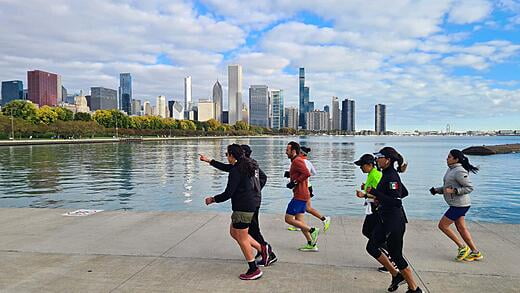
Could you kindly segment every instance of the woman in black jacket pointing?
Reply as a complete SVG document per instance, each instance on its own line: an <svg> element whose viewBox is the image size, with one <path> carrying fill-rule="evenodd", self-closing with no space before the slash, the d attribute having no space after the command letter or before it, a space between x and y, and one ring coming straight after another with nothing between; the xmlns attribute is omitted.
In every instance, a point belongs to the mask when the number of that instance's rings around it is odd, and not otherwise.
<svg viewBox="0 0 520 293"><path fill-rule="evenodd" d="M382 170L382 177L376 188L368 188L365 197L373 198L379 202L377 210L377 215L381 218L374 230L366 246L368 253L381 263L392 275L392 280L388 290L391 292L397 290L398 286L406 281L409 288L407 292L414 293L423 291L417 285L413 277L413 273L403 256L403 241L407 220L402 204L402 199L408 195L408 191L402 183L398 172L404 172L406 168L403 157L393 148L389 147L385 147L375 154L377 164ZM383 254L379 248L386 241L389 254L397 266L398 270L393 266L387 257ZM393 166L398 163L397 169Z"/></svg>
<svg viewBox="0 0 520 293"><path fill-rule="evenodd" d="M248 230L253 218L256 209L260 204L261 195L260 192L261 189L259 177L259 169L256 161L246 157L240 145L236 144L228 145L226 154L228 162L233 165L229 172L227 185L224 192L213 197L207 197L204 202L208 205L214 203L219 203L231 199L233 213L231 217L232 221L230 228L230 234L238 243L250 267L246 273L239 276L241 280L252 280L260 278L262 274L261 270L257 267L253 253L252 247L261 252L261 245L248 234Z"/></svg>

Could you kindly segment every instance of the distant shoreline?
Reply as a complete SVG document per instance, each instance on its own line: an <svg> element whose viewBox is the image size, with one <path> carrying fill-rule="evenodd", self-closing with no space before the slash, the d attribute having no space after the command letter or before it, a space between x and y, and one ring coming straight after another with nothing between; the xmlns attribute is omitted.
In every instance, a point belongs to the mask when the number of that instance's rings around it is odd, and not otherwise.
<svg viewBox="0 0 520 293"><path fill-rule="evenodd" d="M105 143L120 143L137 142L158 141L181 140L194 140L217 139L228 139L233 138L237 139L246 138L290 137L309 136L342 136L346 137L361 136L368 136L372 137L378 135L331 135L309 134L303 135L267 135L245 136L194 136L160 137L148 137L114 138L102 138L68 139L32 139L10 140L0 140L0 146L15 146L38 145L70 144L82 144ZM463 136L466 137L480 137L483 135L420 135L419 137L436 137L440 136L459 137ZM397 136L416 137L411 135L403 135L395 134L393 135L384 135L380 137L390 136L393 137ZM520 137L517 135L492 135L498 137L508 136L513 137Z"/></svg>

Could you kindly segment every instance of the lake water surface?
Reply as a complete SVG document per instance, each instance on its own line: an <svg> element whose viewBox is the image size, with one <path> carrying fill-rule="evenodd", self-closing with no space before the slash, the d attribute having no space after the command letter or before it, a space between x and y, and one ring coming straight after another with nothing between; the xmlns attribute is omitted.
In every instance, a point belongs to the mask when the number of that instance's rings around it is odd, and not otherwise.
<svg viewBox="0 0 520 293"><path fill-rule="evenodd" d="M520 143L520 137L437 137L359 136L355 137L335 136L309 136L303 137L236 138L175 140L156 142L0 147L0 207L71 208L85 208L110 210L163 211L230 211L230 202L208 207L203 204L204 197L224 191L227 175L198 160L198 154L202 153L219 160L225 160L226 146L231 143L250 144L253 150L253 156L268 176L268 182L263 191L262 211L266 213L284 213L292 192L285 187L286 179L282 177L290 163L285 154L285 146L292 139L312 148L310 159L319 172L312 180L316 196L313 200L313 205L324 214L339 215L364 216L363 201L355 197L354 191L365 179L365 175L352 162L365 153L372 153L385 146L392 146L402 153L410 166L402 178L411 195L404 200L405 209L410 218L438 220L447 208L442 196L431 196L427 190L432 186L440 186L447 167L445 159L450 149L486 144ZM506 223L520 223L520 153L482 157L470 156L471 163L480 167L482 172L470 176L476 188L472 195L472 207L467 217L471 220Z"/></svg>

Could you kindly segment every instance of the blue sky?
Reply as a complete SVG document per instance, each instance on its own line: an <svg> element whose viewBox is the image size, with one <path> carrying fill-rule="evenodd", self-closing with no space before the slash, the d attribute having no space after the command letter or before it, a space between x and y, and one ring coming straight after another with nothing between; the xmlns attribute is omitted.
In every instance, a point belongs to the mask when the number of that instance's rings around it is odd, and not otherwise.
<svg viewBox="0 0 520 293"><path fill-rule="evenodd" d="M451 0L419 1L397 0L390 5L388 1L322 0L319 5L309 0L266 1L212 0L184 1L159 0L141 1L130 0L54 1L50 4L35 0L22 1L0 1L0 31L7 46L0 46L0 80L26 79L26 70L39 69L59 73L69 92L89 91L91 86L102 86L117 89L119 72L132 72L134 98L155 102L157 95L166 95L168 99L183 100L183 77L192 75L194 99L208 99L217 77L223 85L225 101L227 96L227 65L237 63L243 66L243 96L246 104L249 85L266 84L271 88L284 90L286 106L298 106L298 67L305 67L307 84L317 108L322 109L335 95L341 100L348 98L356 100L356 123L359 129L373 129L373 106L378 103L387 103L389 130L442 129L449 123L454 130L520 128L520 0Z"/></svg>

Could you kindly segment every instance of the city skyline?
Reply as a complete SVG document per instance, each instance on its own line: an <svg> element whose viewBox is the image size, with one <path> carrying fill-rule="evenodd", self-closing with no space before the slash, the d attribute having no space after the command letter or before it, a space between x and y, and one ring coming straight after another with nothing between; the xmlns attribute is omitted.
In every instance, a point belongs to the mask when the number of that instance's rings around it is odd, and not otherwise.
<svg viewBox="0 0 520 293"><path fill-rule="evenodd" d="M489 129L508 129L520 124L520 84L518 80L520 41L520 5L518 1L449 1L401 2L389 9L380 9L384 2L368 5L349 1L327 2L317 8L308 1L264 2L259 4L230 1L228 6L218 1L177 2L148 1L144 3L121 1L103 1L102 11L114 17L101 17L98 4L57 0L51 4L28 0L2 3L0 26L4 31L3 40L9 45L0 47L1 81L22 80L26 71L40 69L59 74L63 84L71 94L96 86L118 89L118 73L128 72L132 73L133 98L153 101L159 94L178 99L183 96L183 77L193 75L193 97L199 99L211 98L211 86L217 79L221 81L225 96L228 89L226 76L228 64L242 64L244 88L256 83L284 89L285 106L298 106L298 67L306 68L306 84L311 89L310 98L320 110L333 97L355 99L358 117L373 115L373 104L384 103L390 108L387 119L391 130L442 129L449 123L454 130ZM371 129L370 119L358 119L358 129ZM105 38L94 38L96 31L104 31ZM347 19L343 15L357 15Z"/></svg>

